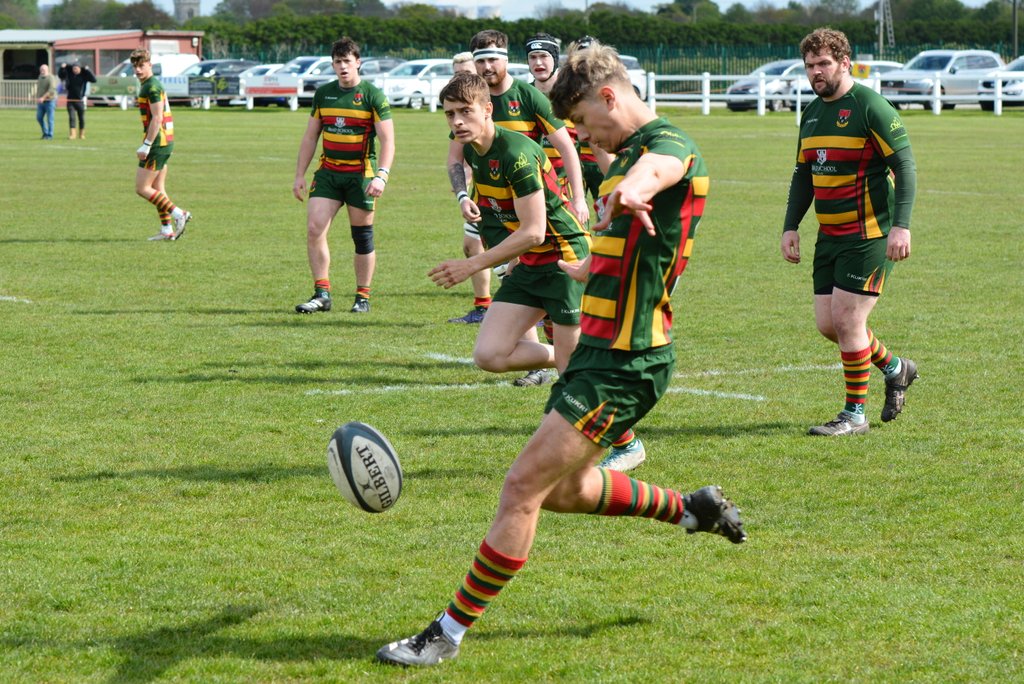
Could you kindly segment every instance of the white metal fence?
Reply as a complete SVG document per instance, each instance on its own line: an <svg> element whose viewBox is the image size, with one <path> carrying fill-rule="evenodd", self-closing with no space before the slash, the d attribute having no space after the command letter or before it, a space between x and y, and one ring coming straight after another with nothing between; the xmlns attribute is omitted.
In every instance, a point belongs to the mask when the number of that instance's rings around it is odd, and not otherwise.
<svg viewBox="0 0 1024 684"><path fill-rule="evenodd" d="M699 75L658 75L648 71L647 104L656 112L659 104L679 104L692 103L699 104L703 115L710 115L712 103L747 102L756 104L756 111L759 116L765 116L769 103L780 100L787 103L796 113L798 123L800 111L811 98L797 87L786 93L768 92L766 86L770 78L763 72L758 75L758 88L756 93L744 94L729 94L723 90L713 92L712 84L718 85L751 78L751 75L713 75L707 72ZM1024 76L1019 72L997 72L987 76L978 82L993 80L994 89L992 94L982 93L959 95L948 95L943 93L942 73L936 73L933 77L933 87L929 93L912 93L886 94L887 99L898 105L923 104L936 115L940 115L945 106L968 103L991 102L993 115L1001 116L1005 99L1003 88L1005 80L1022 80ZM667 92L663 87L659 93L659 84L695 84L683 92ZM872 75L870 84L877 92L881 92L882 77Z"/></svg>

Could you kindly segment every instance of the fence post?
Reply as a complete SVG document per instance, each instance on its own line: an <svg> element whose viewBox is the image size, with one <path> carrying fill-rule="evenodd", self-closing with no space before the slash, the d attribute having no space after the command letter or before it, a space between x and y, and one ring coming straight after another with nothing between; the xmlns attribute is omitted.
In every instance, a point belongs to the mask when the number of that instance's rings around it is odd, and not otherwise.
<svg viewBox="0 0 1024 684"><path fill-rule="evenodd" d="M764 116L766 108L765 106L766 84L766 74L760 71L759 75L758 90L757 113L758 116Z"/></svg>
<svg viewBox="0 0 1024 684"><path fill-rule="evenodd" d="M710 114L710 73L706 71L702 75L702 114L706 116Z"/></svg>
<svg viewBox="0 0 1024 684"><path fill-rule="evenodd" d="M800 125L802 109L802 90L800 87L799 80L798 78L795 93L795 100L794 104L795 114L795 123L798 128Z"/></svg>
<svg viewBox="0 0 1024 684"><path fill-rule="evenodd" d="M932 111L934 115L940 115L942 106L941 97L941 74L936 71L933 87Z"/></svg>
<svg viewBox="0 0 1024 684"><path fill-rule="evenodd" d="M993 104L993 113L997 116L1001 116L1002 112L1002 86L1003 82L1001 76L1003 75L1000 73L996 75L994 85L994 94L995 100Z"/></svg>
<svg viewBox="0 0 1024 684"><path fill-rule="evenodd" d="M649 71L646 75L647 80L646 93L649 106L653 109L652 104L655 93L656 85L654 72Z"/></svg>

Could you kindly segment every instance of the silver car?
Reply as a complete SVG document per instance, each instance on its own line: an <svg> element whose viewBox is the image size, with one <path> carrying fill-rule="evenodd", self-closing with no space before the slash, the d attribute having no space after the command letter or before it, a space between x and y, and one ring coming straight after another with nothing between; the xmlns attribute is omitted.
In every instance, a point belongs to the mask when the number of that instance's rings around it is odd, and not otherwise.
<svg viewBox="0 0 1024 684"><path fill-rule="evenodd" d="M978 81L989 73L1004 67L1004 62L998 54L985 50L956 50L941 49L923 51L913 58L901 69L886 73L882 79L882 94L893 101L899 109L905 108L911 104L921 104L926 108L930 107L937 74L940 79L941 96L977 96ZM942 109L953 109L957 103L943 101ZM964 102L977 100L959 100Z"/></svg>
<svg viewBox="0 0 1024 684"><path fill-rule="evenodd" d="M1019 57L999 72L1016 72L1011 76L1005 76L1001 78L1002 106L1024 106L1024 57ZM995 74L989 74L978 83L978 95L982 97L993 98L995 93ZM994 99L980 99L980 105L983 110L990 111L994 110Z"/></svg>

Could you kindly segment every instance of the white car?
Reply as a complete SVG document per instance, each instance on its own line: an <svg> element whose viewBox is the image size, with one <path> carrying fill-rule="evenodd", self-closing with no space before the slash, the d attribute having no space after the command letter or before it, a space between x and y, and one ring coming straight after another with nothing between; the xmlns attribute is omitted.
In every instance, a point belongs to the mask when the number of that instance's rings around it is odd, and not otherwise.
<svg viewBox="0 0 1024 684"><path fill-rule="evenodd" d="M1001 88L1003 106L1024 106L1024 57L1020 57L1010 63L1005 68L988 75L979 82L977 94L982 97L994 98L995 92L995 74L1005 72L1015 72L1013 76L1003 76ZM980 99L980 105L983 110L990 111L994 110L994 100Z"/></svg>
<svg viewBox="0 0 1024 684"><path fill-rule="evenodd" d="M451 58L439 59L420 59L404 62L382 76L375 79L373 83L385 93L391 106L419 109L432 100L436 100L441 90L448 82L454 74Z"/></svg>
<svg viewBox="0 0 1024 684"><path fill-rule="evenodd" d="M334 76L331 56L299 56L287 62L275 74L283 76L293 76L304 80L303 88L299 98L300 102L308 103L312 101L318 82L322 82L322 75ZM309 78L309 83L304 82Z"/></svg>
<svg viewBox="0 0 1024 684"><path fill-rule="evenodd" d="M920 104L927 108L931 107L931 99L938 72L942 95L961 96L977 94L978 81L991 72L1006 67L999 54L985 50L957 50L943 49L923 51L913 58L901 69L889 72L882 79L882 94L893 101L900 108L905 108L911 104ZM943 102L942 109L954 109L956 102Z"/></svg>
<svg viewBox="0 0 1024 684"><path fill-rule="evenodd" d="M874 86L881 80L881 76L889 72L902 68L902 63L888 60L863 60L857 59L851 65L851 71L854 81L874 90L879 90ZM802 106L817 96L807 78L801 80L801 94Z"/></svg>
<svg viewBox="0 0 1024 684"><path fill-rule="evenodd" d="M765 73L765 88L766 108L770 111L779 111L786 107L795 108L795 102L790 98L798 87L801 93L813 93L805 73L804 63L802 59L787 59L767 63L754 70L750 75L735 82L726 89L726 95L731 97L727 101L727 107L732 111L739 111L757 108L757 101L759 90L760 74Z"/></svg>
<svg viewBox="0 0 1024 684"><path fill-rule="evenodd" d="M628 74L633 85L634 90L640 98L646 100L647 96L647 72L641 65L637 58L629 55L620 55L620 58L626 68Z"/></svg>
<svg viewBox="0 0 1024 684"><path fill-rule="evenodd" d="M251 78L263 76L275 73L283 67L283 63L271 63L254 66L249 68L240 73L239 77L241 81ZM254 104L258 106L267 106L271 104L279 104L283 106L287 106L287 98L265 97L254 98ZM246 98L236 98L229 101L229 104L235 106L246 104Z"/></svg>

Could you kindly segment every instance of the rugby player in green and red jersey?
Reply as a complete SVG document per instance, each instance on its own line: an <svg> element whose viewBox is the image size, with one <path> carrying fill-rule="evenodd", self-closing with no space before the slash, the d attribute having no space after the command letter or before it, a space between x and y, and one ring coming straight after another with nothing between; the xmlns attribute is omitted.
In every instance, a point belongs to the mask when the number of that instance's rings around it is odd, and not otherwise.
<svg viewBox="0 0 1024 684"><path fill-rule="evenodd" d="M569 207L568 201L550 162L539 145L528 137L497 126L491 116L493 107L485 80L475 73L457 73L439 94L454 140L464 145L463 155L473 172L473 195L470 200L481 216L477 224L487 250L468 258L444 261L429 273L437 284L449 289L480 271L517 259L518 263L502 282L477 337L473 358L480 369L495 372L553 367L563 369L578 339L582 286L557 267L559 261L575 263L589 256L589 237ZM554 322L553 346L523 336L547 314Z"/></svg>
<svg viewBox="0 0 1024 684"><path fill-rule="evenodd" d="M715 485L687 494L635 480L624 474L597 467L606 439L644 417L667 388L674 364L670 332L671 318L670 294L687 261L691 242L702 212L709 181L699 151L682 131L657 118L635 93L616 51L593 42L586 50L571 50L551 97L556 111L572 118L581 137L618 156L602 187L602 208L584 296L582 338L551 393L546 416L507 472L495 517L465 577L445 610L420 634L382 646L376 657L385 663L430 666L457 656L464 634L523 567L533 543L541 510L569 513L653 518L688 530L720 534L736 544L747 539L737 509ZM585 265L564 263L564 269L585 278Z"/></svg>
<svg viewBox="0 0 1024 684"><path fill-rule="evenodd" d="M332 45L332 64L338 79L319 87L314 95L311 115L299 149L293 194L301 202L307 197L305 174L315 152L319 138L323 133L323 152L308 192L307 233L307 251L315 291L310 300L295 306L298 313L329 311L332 303L329 278L330 256L327 234L334 218L342 206L347 204L352 239L354 244L355 299L350 312L367 313L370 309L370 291L376 263L373 227L376 200L384 193L395 152L394 130L388 99L378 88L360 78L360 48L351 38L343 37ZM375 141L380 138L380 160L377 166Z"/></svg>
<svg viewBox="0 0 1024 684"><path fill-rule="evenodd" d="M136 77L140 83L137 100L144 130L144 140L136 152L138 163L135 186L136 193L156 207L160 221L160 231L148 239L153 240L176 240L184 235L187 223L192 219L191 213L176 206L167 196L165 186L168 169L167 165L173 151L174 135L173 117L164 87L154 75L149 51L142 47L131 52L130 59Z"/></svg>
<svg viewBox="0 0 1024 684"><path fill-rule="evenodd" d="M885 401L880 418L885 422L895 419L903 409L906 390L918 376L915 362L893 355L867 326L867 320L896 263L911 256L910 218L916 190L916 168L907 132L894 106L871 89L854 82L850 74L850 45L844 33L823 27L805 37L800 46L807 75L818 97L809 104L802 117L796 164L791 183L781 243L782 258L793 263L800 263L798 225L813 201L819 226L813 266L814 310L819 333L839 345L846 389L846 403L835 419L810 429L810 435L833 436L867 433L870 425L864 413L870 367L873 363L885 374Z"/></svg>

